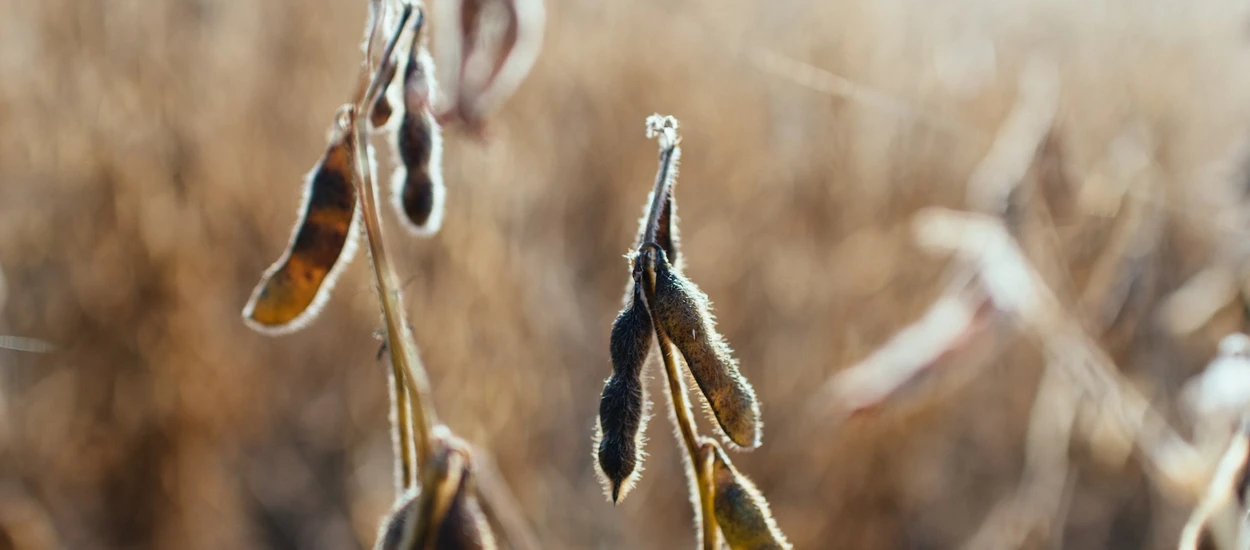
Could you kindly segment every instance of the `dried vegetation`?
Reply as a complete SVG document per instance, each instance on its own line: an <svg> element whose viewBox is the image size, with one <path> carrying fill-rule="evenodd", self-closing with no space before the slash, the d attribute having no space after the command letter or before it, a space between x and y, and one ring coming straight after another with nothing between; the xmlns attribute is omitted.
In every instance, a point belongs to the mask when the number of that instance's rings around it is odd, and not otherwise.
<svg viewBox="0 0 1250 550"><path fill-rule="evenodd" d="M429 375L431 408L472 450L472 473L455 451L432 459L447 510L475 484L502 547L504 524L535 526L543 547L690 547L694 532L685 469L704 468L713 514L726 540L780 529L796 548L951 548L956 547L1175 548L1183 534L1229 545L1242 534L1235 520L1245 448L1235 396L1180 406L1208 384L1186 385L1218 352L1225 336L1245 330L1246 188L1250 130L1250 12L1239 2L1077 1L612 3L549 1L545 18L542 52L523 84L506 78L528 69L523 47L516 63L444 62L448 2L431 5L439 92L457 98L483 88L451 67L480 67L506 83L507 104L484 94L442 114L445 216L436 224L437 183L417 184L409 220L438 234L412 239L391 207L384 209L391 256ZM316 321L279 340L248 330L237 314L290 236L309 166L324 151L332 112L356 92L362 3L313 1L144 3L45 1L0 4L0 266L4 283L0 334L46 341L36 352L0 349L0 533L16 548L370 548L403 480L387 430L386 369L371 361L378 309L368 261L315 272L340 279ZM715 328L732 347L768 427L761 437L718 415L703 430L758 449L738 454L702 438L692 454L683 438L650 437L641 478L641 414L627 413L619 464L605 466L586 450L604 387L626 253L644 183L655 173L655 149L637 134L638 122L658 109L682 120L681 253L666 260L717 304ZM652 372L624 392L657 395L673 380L638 360L611 373ZM633 489L615 508L604 501L595 465ZM395 85L385 129L400 128L407 87ZM767 496L771 514L737 506L725 495ZM509 486L518 504L490 511L490 491ZM270 324L299 323L298 313L275 311ZM1212 379L1239 381L1235 370L1211 367Z"/></svg>

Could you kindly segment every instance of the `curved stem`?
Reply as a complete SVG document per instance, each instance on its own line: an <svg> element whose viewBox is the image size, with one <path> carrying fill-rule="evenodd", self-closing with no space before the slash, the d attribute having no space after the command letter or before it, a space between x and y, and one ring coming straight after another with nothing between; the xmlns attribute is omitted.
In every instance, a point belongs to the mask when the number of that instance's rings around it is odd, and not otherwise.
<svg viewBox="0 0 1250 550"><path fill-rule="evenodd" d="M419 466L431 455L430 433L437 420L431 404L428 380L410 332L402 304L401 287L386 253L377 198L377 183L373 173L375 167L367 133L357 121L357 114L365 112L383 87L383 71L374 71L368 86L357 97L349 116L357 151L358 192L366 235L385 326L387 343L393 366L393 372L409 396L414 423L413 429L416 446L416 461ZM389 63L404 28L413 10L411 5L405 4L395 29L383 52L383 66ZM362 69L367 71L372 61L366 60Z"/></svg>
<svg viewBox="0 0 1250 550"><path fill-rule="evenodd" d="M701 538L704 550L720 550L719 532L713 514L713 488L711 481L708 461L701 460L699 438L689 400L687 388L678 367L672 344L663 330L651 305L655 299L656 276L655 263L658 259L655 247L644 246L637 260L645 263L642 278L637 284L643 284L644 301L651 316L666 375L675 422L689 457L690 469L687 473L697 492L700 505L694 510L700 519Z"/></svg>
<svg viewBox="0 0 1250 550"><path fill-rule="evenodd" d="M702 514L703 546L704 550L720 550L721 544L719 526L716 520L714 507L715 487L712 477L712 455L702 457L697 466Z"/></svg>

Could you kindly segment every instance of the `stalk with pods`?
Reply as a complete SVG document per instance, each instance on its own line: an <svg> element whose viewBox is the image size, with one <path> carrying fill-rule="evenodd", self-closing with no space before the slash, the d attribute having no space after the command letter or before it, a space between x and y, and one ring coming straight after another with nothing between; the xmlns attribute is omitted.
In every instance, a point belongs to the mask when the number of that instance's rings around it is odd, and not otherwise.
<svg viewBox="0 0 1250 550"><path fill-rule="evenodd" d="M785 549L791 547L771 516L767 502L750 480L737 470L717 440L698 434L680 363L685 365L702 393L713 424L718 427L729 447L754 448L760 446L762 422L754 390L740 371L728 345L716 330L707 296L682 273L673 189L680 155L678 121L672 117L653 115L646 120L648 137L659 137L659 169L635 245L629 256L632 276L622 310L611 328L610 351L613 372L605 384L601 398L595 450L598 468L613 503L623 499L641 472L643 435L649 406L643 383L643 372L653 346L658 347L670 395L669 406L685 453L697 535L703 549L719 550L723 541L733 550Z"/></svg>
<svg viewBox="0 0 1250 550"><path fill-rule="evenodd" d="M264 334L283 334L297 331L313 319L328 298L336 275L350 262L358 229L362 225L383 320L384 356L390 365L391 418L396 462L397 502L382 523L375 548L388 550L447 549L493 549L497 544L479 500L500 491L479 492L472 447L439 421L432 404L427 376L406 318L400 284L385 248L372 135L381 134L390 140L396 161L391 189L394 207L406 230L421 237L435 234L441 226L444 191L441 173L441 131L434 112L436 84L432 59L427 49L425 10L411 4L372 0L365 34L364 55L356 91L351 102L338 108L327 149L305 183L305 203L287 250L262 278L243 312L245 323ZM533 548L532 537L499 502L488 502L511 548ZM398 101L387 91L398 86ZM379 55L375 44L382 39L386 39ZM460 101L472 101L474 96L461 94ZM494 51L506 59L511 50Z"/></svg>

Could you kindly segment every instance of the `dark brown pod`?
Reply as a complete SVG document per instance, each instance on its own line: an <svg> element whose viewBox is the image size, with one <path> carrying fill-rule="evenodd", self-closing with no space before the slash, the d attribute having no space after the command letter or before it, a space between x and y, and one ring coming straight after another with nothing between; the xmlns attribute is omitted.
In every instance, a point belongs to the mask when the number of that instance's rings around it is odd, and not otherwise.
<svg viewBox="0 0 1250 550"><path fill-rule="evenodd" d="M493 550L496 546L493 535L477 500L477 490L471 467L471 455L468 445L439 425L432 434L434 450L421 472L422 487L404 493L393 511L384 521L374 550Z"/></svg>
<svg viewBox="0 0 1250 550"><path fill-rule="evenodd" d="M386 83L381 91L378 95L370 109L370 122L373 129L385 129L392 117L394 110L391 99L388 94L391 84L397 71L396 65L388 60L383 68L383 72L382 81Z"/></svg>
<svg viewBox="0 0 1250 550"><path fill-rule="evenodd" d="M642 246L641 253L653 259L655 283L654 299L650 304L657 324L682 355L719 426L732 443L745 448L756 448L760 443L761 424L759 409L752 386L741 374L730 348L715 328L707 297L697 286L671 267L662 248L651 244Z"/></svg>
<svg viewBox="0 0 1250 550"><path fill-rule="evenodd" d="M356 199L356 152L351 137L350 124L340 120L324 154L306 180L304 203L291 240L283 256L267 270L243 311L244 320L253 329L270 334L282 334L298 330L316 315L328 297L336 276L350 261L355 249L357 216Z"/></svg>
<svg viewBox="0 0 1250 550"><path fill-rule="evenodd" d="M767 501L750 480L737 471L724 451L711 440L703 443L703 452L713 454L711 478L715 489L713 502L715 517L725 541L732 550L788 550L792 548L772 517Z"/></svg>
<svg viewBox="0 0 1250 550"><path fill-rule="evenodd" d="M643 433L646 421L646 397L643 382L643 369L648 358L653 338L653 324L642 298L639 285L631 286L629 299L613 324L610 340L610 353L613 372L606 382L601 397L596 437L596 450L597 466L613 503L618 503L629 490L641 471Z"/></svg>
<svg viewBox="0 0 1250 550"><path fill-rule="evenodd" d="M442 143L440 130L430 108L434 100L433 66L428 53L420 44L420 37L416 35L404 72L404 113L395 137L395 146L400 162L392 179L392 200L405 227L414 234L426 236L436 233L441 226L445 192L441 170Z"/></svg>
<svg viewBox="0 0 1250 550"><path fill-rule="evenodd" d="M437 550L493 550L496 546L490 527L477 501L476 488L469 463L466 459L459 466L458 475L449 476L445 481L446 488L454 491L445 505L436 532L432 547Z"/></svg>
<svg viewBox="0 0 1250 550"><path fill-rule="evenodd" d="M416 516L413 508L419 505L418 491L412 490L401 495L398 505L394 507L384 520L374 548L376 550L400 550L400 546L404 537L406 525Z"/></svg>

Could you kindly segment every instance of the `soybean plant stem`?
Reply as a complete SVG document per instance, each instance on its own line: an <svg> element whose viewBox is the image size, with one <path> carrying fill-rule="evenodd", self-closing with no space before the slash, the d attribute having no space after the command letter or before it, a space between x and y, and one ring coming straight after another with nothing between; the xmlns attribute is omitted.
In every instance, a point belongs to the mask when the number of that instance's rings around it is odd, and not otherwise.
<svg viewBox="0 0 1250 550"><path fill-rule="evenodd" d="M674 161L679 141L677 134L676 121L670 117L659 118L653 117L648 120L648 133L658 133L660 145L660 162L645 230L642 242L655 242L657 235L660 216L672 187L674 168Z"/></svg>
<svg viewBox="0 0 1250 550"><path fill-rule="evenodd" d="M374 164L365 121L358 120L361 113L365 113L385 84L383 80L384 67L393 61L392 56L405 26L412 13L412 6L405 3L394 32L383 51L381 66L374 72L368 86L356 99L352 117L352 128L357 148L358 191L366 235L386 331L388 348L392 361L394 375L408 393L415 424L413 431L416 444L416 465L423 464L430 456L432 447L430 434L437 421L431 402L428 380L409 329L400 291L401 287L386 252L378 207L376 181L373 172ZM361 70L367 71L372 62L366 59Z"/></svg>

